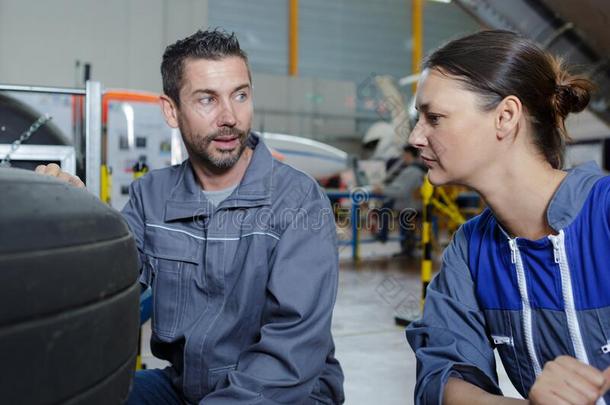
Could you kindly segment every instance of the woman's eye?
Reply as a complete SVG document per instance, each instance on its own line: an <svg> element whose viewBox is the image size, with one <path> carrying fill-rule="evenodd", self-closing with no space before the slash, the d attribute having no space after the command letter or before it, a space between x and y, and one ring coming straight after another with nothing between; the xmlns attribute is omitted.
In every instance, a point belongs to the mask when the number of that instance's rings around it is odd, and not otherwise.
<svg viewBox="0 0 610 405"><path fill-rule="evenodd" d="M426 118L429 123L434 126L439 124L440 116L438 115L432 114L428 114Z"/></svg>

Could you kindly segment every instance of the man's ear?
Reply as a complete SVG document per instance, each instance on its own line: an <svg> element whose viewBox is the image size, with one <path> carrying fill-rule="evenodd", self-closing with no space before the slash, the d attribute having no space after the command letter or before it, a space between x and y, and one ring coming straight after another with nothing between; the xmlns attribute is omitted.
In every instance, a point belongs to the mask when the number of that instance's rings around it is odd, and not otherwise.
<svg viewBox="0 0 610 405"><path fill-rule="evenodd" d="M166 121L168 125L172 128L178 128L178 109L173 100L164 94L160 96L161 108L163 112Z"/></svg>
<svg viewBox="0 0 610 405"><path fill-rule="evenodd" d="M516 97L511 95L506 97L500 102L496 108L495 124L497 139L503 139L515 133L519 126L519 123L523 115L523 107L521 101Z"/></svg>

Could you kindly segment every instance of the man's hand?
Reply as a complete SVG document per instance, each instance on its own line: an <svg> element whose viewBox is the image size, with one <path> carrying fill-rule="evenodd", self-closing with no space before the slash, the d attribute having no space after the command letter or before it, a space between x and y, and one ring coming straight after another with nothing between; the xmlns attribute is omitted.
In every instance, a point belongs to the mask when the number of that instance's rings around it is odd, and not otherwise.
<svg viewBox="0 0 610 405"><path fill-rule="evenodd" d="M532 405L544 405L548 404L559 405L583 405L594 404L600 396L604 395L610 386L610 367L602 372L593 367L589 366L570 356L559 356L554 360L546 363L542 372L538 377L530 391L529 400Z"/></svg>
<svg viewBox="0 0 610 405"><path fill-rule="evenodd" d="M39 174L55 177L72 185L78 188L85 188L85 184L77 177L62 171L60 167L56 163L52 163L48 165L40 165L36 167L35 172Z"/></svg>

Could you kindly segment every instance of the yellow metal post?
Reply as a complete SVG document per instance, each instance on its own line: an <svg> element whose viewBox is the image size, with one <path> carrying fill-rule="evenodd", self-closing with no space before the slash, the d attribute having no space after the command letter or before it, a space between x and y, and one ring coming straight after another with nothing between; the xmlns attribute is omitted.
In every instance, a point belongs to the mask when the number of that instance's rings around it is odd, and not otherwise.
<svg viewBox="0 0 610 405"><path fill-rule="evenodd" d="M420 189L420 194L422 198L423 213L422 230L422 242L423 254L421 264L421 272L422 290L420 302L420 310L422 314L426 295L426 290L432 278L432 270L433 266L432 259L432 233L431 216L433 208L433 199L434 187L429 181L427 175ZM399 316L395 316L395 323L400 326L408 326L413 320L407 319Z"/></svg>
<svg viewBox="0 0 610 405"><path fill-rule="evenodd" d="M101 168L100 200L105 203L110 204L111 200L112 180L112 176L111 169L106 165L102 163Z"/></svg>
<svg viewBox="0 0 610 405"><path fill-rule="evenodd" d="M142 362L141 345L142 328L140 326L140 330L138 336L138 347L136 361L136 370L141 370L145 369L145 367Z"/></svg>
<svg viewBox="0 0 610 405"><path fill-rule="evenodd" d="M422 291L421 304L421 309L423 314L423 308L427 287L431 280L432 274L432 236L431 215L433 207L432 200L432 196L434 192L434 188L426 176L420 189L420 193L422 197L423 211L422 243L423 247L423 254L421 266Z"/></svg>
<svg viewBox="0 0 610 405"><path fill-rule="evenodd" d="M289 7L289 76L298 76L298 47L299 43L298 36L298 10L299 4L298 0L290 0Z"/></svg>
<svg viewBox="0 0 610 405"><path fill-rule="evenodd" d="M135 181L149 172L149 168L147 164L141 159L136 162L132 168L133 172L133 177ZM136 370L141 370L147 367L142 363L141 346L142 327L141 326L138 338L138 342L136 362Z"/></svg>
<svg viewBox="0 0 610 405"><path fill-rule="evenodd" d="M423 16L424 0L412 0L412 66L412 74L417 74L420 70L423 54ZM413 94L416 91L417 83L412 84Z"/></svg>

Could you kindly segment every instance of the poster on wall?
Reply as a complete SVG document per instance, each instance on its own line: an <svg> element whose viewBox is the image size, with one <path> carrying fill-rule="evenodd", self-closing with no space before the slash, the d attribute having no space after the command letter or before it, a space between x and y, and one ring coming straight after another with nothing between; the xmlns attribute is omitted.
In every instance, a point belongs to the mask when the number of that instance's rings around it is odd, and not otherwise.
<svg viewBox="0 0 610 405"><path fill-rule="evenodd" d="M134 166L139 162L145 163L149 170L159 169L180 163L186 158L186 153L180 137L179 131L168 126L164 119L158 102L132 100L128 100L124 94L116 99L108 99L106 122L107 156L107 164L112 172L112 187L110 204L117 209L122 209L129 197L129 187L134 179Z"/></svg>

